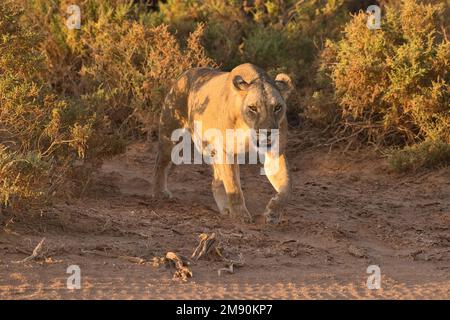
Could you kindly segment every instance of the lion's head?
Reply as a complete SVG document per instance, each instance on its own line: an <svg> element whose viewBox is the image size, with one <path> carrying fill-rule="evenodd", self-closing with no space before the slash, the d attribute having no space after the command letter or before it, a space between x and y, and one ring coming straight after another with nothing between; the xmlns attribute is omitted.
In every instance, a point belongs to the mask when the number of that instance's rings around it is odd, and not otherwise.
<svg viewBox="0 0 450 320"><path fill-rule="evenodd" d="M268 130L267 142L270 146L270 130L279 129L280 124L286 115L286 100L293 88L292 82L289 76L283 73L277 75L275 79L270 78L265 71L258 67L251 64L243 64L233 69L230 74L230 79L233 89L238 93L240 106L240 111L243 119L248 128L254 129L257 134L262 130Z"/></svg>

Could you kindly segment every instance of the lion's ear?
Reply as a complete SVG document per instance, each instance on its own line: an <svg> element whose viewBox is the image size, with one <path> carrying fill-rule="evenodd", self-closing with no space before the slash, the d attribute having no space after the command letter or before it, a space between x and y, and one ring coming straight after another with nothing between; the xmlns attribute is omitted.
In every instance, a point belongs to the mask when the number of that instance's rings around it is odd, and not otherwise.
<svg viewBox="0 0 450 320"><path fill-rule="evenodd" d="M232 81L235 88L240 91L247 91L249 88L250 84L245 81L241 76L237 75L233 78L233 80Z"/></svg>
<svg viewBox="0 0 450 320"><path fill-rule="evenodd" d="M282 96L285 101L288 98L294 87L291 79L287 74L281 73L276 76L275 81L276 85Z"/></svg>

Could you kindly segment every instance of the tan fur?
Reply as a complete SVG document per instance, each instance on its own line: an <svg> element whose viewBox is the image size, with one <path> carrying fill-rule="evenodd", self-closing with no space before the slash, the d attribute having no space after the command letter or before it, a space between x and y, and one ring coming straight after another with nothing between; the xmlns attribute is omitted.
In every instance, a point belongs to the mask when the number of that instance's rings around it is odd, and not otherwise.
<svg viewBox="0 0 450 320"><path fill-rule="evenodd" d="M175 83L166 98L161 114L159 133L159 143L158 154L154 174L154 196L171 196L167 188L167 175L171 162L171 151L174 145L170 138L173 131L179 128L188 128L192 134L194 121L201 121L203 131L213 128L221 131L225 137L225 129L280 129L280 135L279 157L267 156L265 164L267 177L277 192L267 205L265 214L267 222L272 223L279 221L282 206L286 201L289 195L291 187L285 153L287 134L286 107L285 101L292 88L292 82L286 74L279 74L274 81L262 69L250 64L243 64L235 68L230 72L221 72L217 70L206 68L196 68L186 71ZM253 216L247 210L240 183L239 164L213 164L214 175L212 189L215 200L221 213L228 213L237 218L251 221ZM275 164L279 166L277 172L270 172L269 168ZM258 114L248 110L251 105L257 106ZM242 150L236 145L234 150L236 154Z"/></svg>

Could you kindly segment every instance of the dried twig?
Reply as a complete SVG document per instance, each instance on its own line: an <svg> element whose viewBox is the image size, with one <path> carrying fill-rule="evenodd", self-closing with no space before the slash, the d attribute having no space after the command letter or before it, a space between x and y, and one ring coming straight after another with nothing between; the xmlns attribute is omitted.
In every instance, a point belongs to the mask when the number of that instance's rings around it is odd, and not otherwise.
<svg viewBox="0 0 450 320"><path fill-rule="evenodd" d="M235 260L224 258L218 249L217 250L218 252L223 259L227 262L228 266L227 268L220 268L218 271L218 275L221 276L223 270L224 271L233 274L234 274L234 268L237 267L242 267L244 264L244 260L242 254L239 254L239 260Z"/></svg>
<svg viewBox="0 0 450 320"><path fill-rule="evenodd" d="M127 256L118 256L118 258L132 263L141 264L143 264L147 261L144 259L139 257Z"/></svg>
<svg viewBox="0 0 450 320"><path fill-rule="evenodd" d="M45 236L37 245L34 249L31 255L19 261L15 261L14 263L24 263L37 258L41 255L41 253L44 241L45 241Z"/></svg>
<svg viewBox="0 0 450 320"><path fill-rule="evenodd" d="M230 273L230 274L234 274L234 269L233 264L230 264L228 268L222 268L218 269L218 276L222 276L221 275L223 271Z"/></svg>
<svg viewBox="0 0 450 320"><path fill-rule="evenodd" d="M81 252L84 254L92 254L101 256L111 258L116 258L116 256L109 255L108 253L100 251L88 250L81 249Z"/></svg>
<svg viewBox="0 0 450 320"><path fill-rule="evenodd" d="M203 233L199 235L199 237L200 241L198 246L196 248L191 257L193 259L196 261L200 259L201 257L205 257L210 251L212 247L212 246L216 241L216 236L214 232L210 235Z"/></svg>
<svg viewBox="0 0 450 320"><path fill-rule="evenodd" d="M192 271L188 268L189 262L185 260L184 259L173 252L168 252L165 257L165 261L169 263L169 265L173 265L176 269L176 271L174 275L174 278L178 278L185 282L185 280L186 282L188 277L192 277L193 275Z"/></svg>

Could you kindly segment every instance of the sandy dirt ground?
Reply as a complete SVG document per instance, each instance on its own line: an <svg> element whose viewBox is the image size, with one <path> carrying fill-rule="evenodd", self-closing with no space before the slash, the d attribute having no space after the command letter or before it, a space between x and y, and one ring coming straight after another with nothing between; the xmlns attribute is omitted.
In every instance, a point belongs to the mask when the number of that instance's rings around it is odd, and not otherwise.
<svg viewBox="0 0 450 320"><path fill-rule="evenodd" d="M450 299L450 168L404 175L391 173L384 159L372 152L351 152L346 154L326 148L304 148L300 151L290 150L289 157L294 183L293 197L286 209L282 223L277 226L239 223L218 213L210 190L211 170L207 165L186 165L174 167L169 180L174 199L159 202L150 197L152 171L156 147L156 143L139 143L130 147L125 154L106 161L81 198L57 202L39 215L10 216L4 212L0 217L0 299L235 299ZM223 261L211 257L199 260L191 266L193 277L184 282L173 278L174 269L151 264L152 258L163 256L169 251L189 257L198 243L198 234L215 232L222 247L230 256L241 254L245 264L232 272L219 275L217 270L225 266ZM274 191L263 175L259 176L259 167L255 165L241 168L243 187L249 210L260 215ZM369 290L366 285L368 265L379 265L381 272L381 289ZM77 264L81 270L81 290L67 290L67 268ZM45 236L39 259L16 263L27 257ZM142 263L124 257L142 258Z"/></svg>

